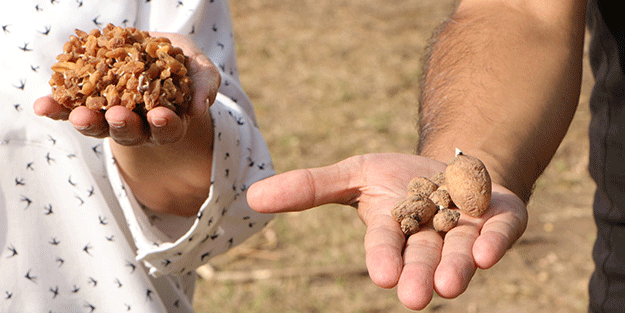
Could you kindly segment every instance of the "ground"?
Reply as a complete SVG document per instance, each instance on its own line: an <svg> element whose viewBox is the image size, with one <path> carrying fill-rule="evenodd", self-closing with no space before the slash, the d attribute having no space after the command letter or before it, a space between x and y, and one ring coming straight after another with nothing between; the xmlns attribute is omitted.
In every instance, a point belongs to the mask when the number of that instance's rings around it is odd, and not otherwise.
<svg viewBox="0 0 625 313"><path fill-rule="evenodd" d="M377 1L371 0L238 0L231 3L241 82L255 106L260 128L266 139L278 173L297 168L327 165L354 154L377 152L414 152L417 135L416 128L417 96L423 54L433 30L453 10L454 0L434 0ZM364 263L363 235L365 229L352 208L328 205L311 211L279 215L265 230L230 252L211 260L213 272L203 268L206 278L199 281L194 299L197 312L408 312L397 299L396 289L384 290L374 285L368 277ZM529 224L525 234L497 265L490 269L478 271L464 295L452 300L436 297L423 312L586 312L588 300L587 283L593 268L591 253L595 232L591 209L594 185L587 172L588 156L587 128L589 120L587 97L592 82L586 62L582 94L578 111L564 142L538 183L529 206Z"/></svg>

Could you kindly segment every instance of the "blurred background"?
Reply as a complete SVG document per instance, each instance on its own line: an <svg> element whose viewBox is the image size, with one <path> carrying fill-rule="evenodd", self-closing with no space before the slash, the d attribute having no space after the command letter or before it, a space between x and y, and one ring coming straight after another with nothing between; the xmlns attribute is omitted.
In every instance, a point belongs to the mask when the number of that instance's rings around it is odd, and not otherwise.
<svg viewBox="0 0 625 313"><path fill-rule="evenodd" d="M381 152L414 153L417 135L416 128L417 96L424 52L433 31L453 10L454 0L405 0L399 1L347 0L238 0L231 3L240 74L243 86L254 103L260 127L272 154L277 172L332 164L354 154ZM383 290L370 282L364 262L363 240L365 228L352 207L328 205L311 211L279 215L265 230L229 252L211 260L210 267L201 268L203 275L196 286L195 307L198 312L408 312L397 299L396 289ZM587 312L587 283L593 268L591 253L595 230L591 212L591 203L595 186L587 174L588 153L587 128L589 117L587 100L592 80L586 63L583 90L578 112L562 146L536 186L535 195L529 206L530 216L527 232L498 264L486 271L478 271L464 294L452 301L436 297L423 312Z"/></svg>

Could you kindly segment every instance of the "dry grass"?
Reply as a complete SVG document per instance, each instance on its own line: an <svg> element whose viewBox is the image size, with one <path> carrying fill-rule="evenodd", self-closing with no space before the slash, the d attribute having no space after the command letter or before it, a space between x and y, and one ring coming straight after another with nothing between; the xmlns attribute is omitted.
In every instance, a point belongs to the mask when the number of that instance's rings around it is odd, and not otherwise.
<svg viewBox="0 0 625 313"><path fill-rule="evenodd" d="M278 172L299 168L327 165L354 154L377 152L413 153L417 136L416 130L417 92L423 52L432 31L449 13L455 1L411 0L389 4L379 1L240 0L231 2L238 48L239 70L242 82L255 106L261 130L266 138ZM363 239L365 229L352 208L328 205L306 212L279 215L264 231L228 253L210 261L217 273L213 280L200 280L196 289L195 306L198 312L406 312L393 290L382 290L372 283L365 273ZM593 187L585 171L587 160L586 127L588 120L587 106L583 103L563 147L537 186L535 198L530 206L530 225L521 242L492 270L478 272L467 292L457 299L449 301L436 297L425 312L585 312L587 298L585 285L592 267L590 256L593 228L589 205ZM575 252L567 248L576 244Z"/></svg>

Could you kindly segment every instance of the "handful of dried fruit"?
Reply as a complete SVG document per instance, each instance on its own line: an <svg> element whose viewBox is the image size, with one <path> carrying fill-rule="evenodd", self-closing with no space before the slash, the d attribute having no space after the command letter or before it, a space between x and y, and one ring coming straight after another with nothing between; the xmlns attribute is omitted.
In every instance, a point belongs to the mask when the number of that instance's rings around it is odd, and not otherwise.
<svg viewBox="0 0 625 313"><path fill-rule="evenodd" d="M57 63L51 66L53 73L49 82L55 101L70 109L83 105L95 110L105 110L113 106L121 105L142 115L156 106L164 106L173 110L180 115L185 112L192 96L191 83L186 66L187 59L181 48L173 47L169 39L162 37L152 37L146 32L131 27L125 28L108 24L102 31L95 29L87 33L77 29L63 47L63 53L57 56Z"/></svg>
<svg viewBox="0 0 625 313"><path fill-rule="evenodd" d="M446 232L457 226L460 216L460 212L476 217L482 216L488 208L490 203L492 190L490 175L481 161L473 156L466 155L457 149L455 159L447 166L445 173L441 172L430 178L416 177L408 185L408 194L404 200L397 204L391 214L400 225L403 232L407 237L418 231L420 227L432 221L434 229L440 232Z"/></svg>

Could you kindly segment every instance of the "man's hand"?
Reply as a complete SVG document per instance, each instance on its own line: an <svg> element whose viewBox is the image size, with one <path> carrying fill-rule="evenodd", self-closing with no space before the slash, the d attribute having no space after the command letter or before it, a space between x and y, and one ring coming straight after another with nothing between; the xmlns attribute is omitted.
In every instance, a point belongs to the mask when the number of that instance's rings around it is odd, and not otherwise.
<svg viewBox="0 0 625 313"><path fill-rule="evenodd" d="M174 46L181 47L188 58L187 66L192 83L193 97L189 112L180 116L173 111L164 107L157 107L147 112L147 119L143 120L138 114L122 106L115 106L103 112L91 110L83 106L70 110L55 102L51 95L40 98L34 103L34 110L36 114L58 120L69 120L82 135L100 138L110 137L112 151L116 159L116 164L138 200L152 210L166 213L190 216L196 214L209 193L212 161L213 127L208 109L216 99L221 77L217 68L189 38L175 34L151 33L152 36L164 36L169 38Z"/></svg>
<svg viewBox="0 0 625 313"><path fill-rule="evenodd" d="M428 177L446 168L443 163L419 156L402 154L373 154L351 157L328 167L297 170L274 176L253 184L247 191L248 202L255 211L266 213L300 211L330 203L337 203L356 207L360 217L367 227L365 238L366 262L370 277L375 284L383 288L397 287L398 297L407 308L417 310L425 308L431 300L434 292L445 298L455 298L464 292L477 268L488 269L499 261L506 251L524 232L527 222L527 212L524 203L511 192L499 185L494 185L491 206L483 217L478 218L462 215L458 226L443 236L429 226L406 239L397 223L391 216L391 209L406 196L408 181L417 176Z"/></svg>

